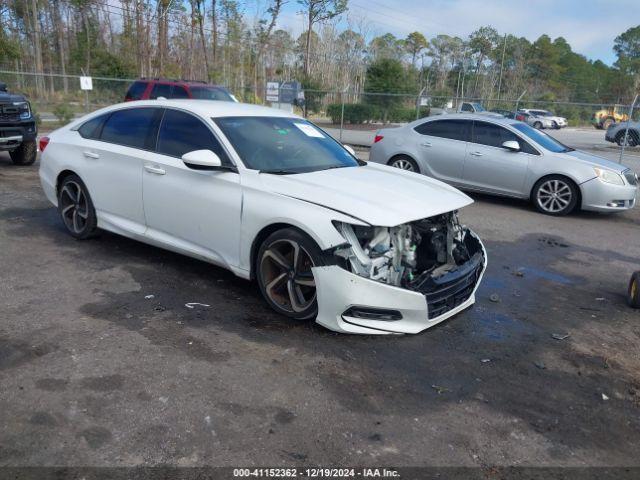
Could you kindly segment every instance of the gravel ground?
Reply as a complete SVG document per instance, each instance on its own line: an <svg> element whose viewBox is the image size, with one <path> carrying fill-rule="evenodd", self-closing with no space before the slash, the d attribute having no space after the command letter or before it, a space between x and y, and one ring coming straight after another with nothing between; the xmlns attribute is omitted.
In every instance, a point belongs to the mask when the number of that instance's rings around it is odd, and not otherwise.
<svg viewBox="0 0 640 480"><path fill-rule="evenodd" d="M276 315L267 308L256 287L219 268L107 233L92 241L76 241L66 234L54 208L47 203L38 184L37 167L14 168L5 154L0 154L0 306L0 465L271 465L321 465L472 466L510 465L585 466L640 466L640 313L625 306L626 285L631 272L640 267L640 209L614 216L580 213L564 218L545 217L521 202L474 195L476 202L462 211L462 220L479 233L488 248L489 266L475 307L418 336L378 337L338 335L309 322L298 323ZM202 302L212 307L185 308L186 302Z"/></svg>

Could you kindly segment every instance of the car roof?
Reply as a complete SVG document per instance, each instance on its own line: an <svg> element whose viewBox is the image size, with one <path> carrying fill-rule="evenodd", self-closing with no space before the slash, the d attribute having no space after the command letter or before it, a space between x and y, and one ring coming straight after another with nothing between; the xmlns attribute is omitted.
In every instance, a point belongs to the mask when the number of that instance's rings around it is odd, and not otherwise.
<svg viewBox="0 0 640 480"><path fill-rule="evenodd" d="M248 116L302 118L297 115L278 109L257 105L242 103L211 100L177 99L155 99L153 100L140 100L121 103L112 106L102 110L104 112L123 108L144 107L172 107L182 109L196 114L203 117L213 118L220 117Z"/></svg>
<svg viewBox="0 0 640 480"><path fill-rule="evenodd" d="M224 88L223 86L206 82L205 81L193 80L172 79L168 78L143 78L136 79L136 82L159 83L171 84L175 84L191 86L196 86L211 87Z"/></svg>
<svg viewBox="0 0 640 480"><path fill-rule="evenodd" d="M430 117L420 119L418 122L426 120L451 119L476 120L488 121L494 123L509 125L522 122L516 120L507 118L499 114L492 115L472 113L447 113L445 114L437 115Z"/></svg>

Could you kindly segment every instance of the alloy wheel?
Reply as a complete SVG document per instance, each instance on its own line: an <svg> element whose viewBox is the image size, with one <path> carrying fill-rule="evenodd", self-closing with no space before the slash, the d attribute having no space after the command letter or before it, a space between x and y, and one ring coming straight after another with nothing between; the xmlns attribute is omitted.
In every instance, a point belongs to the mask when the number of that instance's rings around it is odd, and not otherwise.
<svg viewBox="0 0 640 480"><path fill-rule="evenodd" d="M73 181L68 181L62 188L60 196L60 209L63 220L69 230L77 234L81 234L86 227L89 214L88 200L80 185Z"/></svg>
<svg viewBox="0 0 640 480"><path fill-rule="evenodd" d="M414 166L413 165L409 160L405 159L398 159L393 161L391 166L401 169L414 172L415 170Z"/></svg>
<svg viewBox="0 0 640 480"><path fill-rule="evenodd" d="M260 272L266 295L276 305L287 312L298 313L303 312L311 306L316 298L316 288L311 268L314 266L313 260L307 251L295 241L286 239L273 242L262 254Z"/></svg>
<svg viewBox="0 0 640 480"><path fill-rule="evenodd" d="M538 189L536 197L536 200L541 209L549 213L558 213L564 210L571 202L573 193L568 184L561 180L557 179L551 179L543 183Z"/></svg>

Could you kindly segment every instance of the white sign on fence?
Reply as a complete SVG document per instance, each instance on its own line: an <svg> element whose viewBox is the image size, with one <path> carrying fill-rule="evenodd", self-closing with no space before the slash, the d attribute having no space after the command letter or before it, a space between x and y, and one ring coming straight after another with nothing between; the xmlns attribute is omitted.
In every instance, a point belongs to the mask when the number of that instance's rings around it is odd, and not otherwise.
<svg viewBox="0 0 640 480"><path fill-rule="evenodd" d="M92 77L88 76L81 76L80 79L80 86L81 90L92 90Z"/></svg>
<svg viewBox="0 0 640 480"><path fill-rule="evenodd" d="M270 102L279 102L279 82L267 82L266 91L266 100Z"/></svg>

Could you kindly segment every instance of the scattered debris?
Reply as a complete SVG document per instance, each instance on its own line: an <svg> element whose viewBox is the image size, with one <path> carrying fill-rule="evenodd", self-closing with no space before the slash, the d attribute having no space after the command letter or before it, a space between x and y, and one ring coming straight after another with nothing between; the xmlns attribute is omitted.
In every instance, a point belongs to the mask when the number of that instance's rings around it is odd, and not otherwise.
<svg viewBox="0 0 640 480"><path fill-rule="evenodd" d="M167 397L161 396L163 397L159 397L159 401L164 404L167 404L168 402L168 397Z"/></svg>
<svg viewBox="0 0 640 480"><path fill-rule="evenodd" d="M571 334L565 334L553 333L552 332L551 337L557 340L563 340L567 339L570 335Z"/></svg>
<svg viewBox="0 0 640 480"><path fill-rule="evenodd" d="M609 400L609 398L606 394L602 393L602 400L605 401Z"/></svg>
<svg viewBox="0 0 640 480"><path fill-rule="evenodd" d="M605 302L603 301L607 300L603 297L598 297L594 299L597 301Z"/></svg>
<svg viewBox="0 0 640 480"><path fill-rule="evenodd" d="M211 305L197 302L189 302L191 303L186 303L185 306L186 307L190 309L194 309L196 305L197 306L200 306L208 308Z"/></svg>
<svg viewBox="0 0 640 480"><path fill-rule="evenodd" d="M482 364L483 363L487 363L491 362L491 359L489 358L485 358L480 360Z"/></svg>
<svg viewBox="0 0 640 480"><path fill-rule="evenodd" d="M525 273L524 270L519 270L521 269L514 271L514 275L518 277L524 277Z"/></svg>
<svg viewBox="0 0 640 480"><path fill-rule="evenodd" d="M500 302L500 298L497 293L492 293L489 298L492 302L496 303Z"/></svg>
<svg viewBox="0 0 640 480"><path fill-rule="evenodd" d="M147 299L151 299L155 298L155 295L151 294L149 295L147 295L143 298Z"/></svg>
<svg viewBox="0 0 640 480"><path fill-rule="evenodd" d="M439 395L446 392L447 392L451 391L445 387L440 386L436 385L431 385L432 388L436 390Z"/></svg>
<svg viewBox="0 0 640 480"><path fill-rule="evenodd" d="M546 366L544 362L539 361L535 361L534 364L537 368L542 369L546 369Z"/></svg>
<svg viewBox="0 0 640 480"><path fill-rule="evenodd" d="M165 307L161 305L156 305L158 306L154 307L154 310L158 312L161 312L166 310L166 307Z"/></svg>

